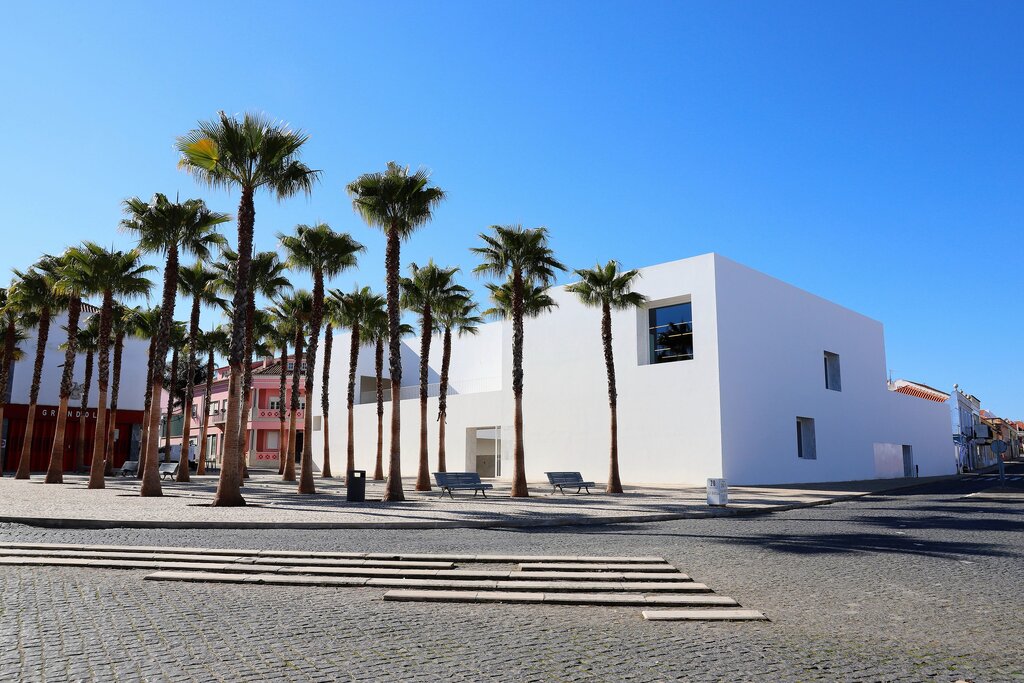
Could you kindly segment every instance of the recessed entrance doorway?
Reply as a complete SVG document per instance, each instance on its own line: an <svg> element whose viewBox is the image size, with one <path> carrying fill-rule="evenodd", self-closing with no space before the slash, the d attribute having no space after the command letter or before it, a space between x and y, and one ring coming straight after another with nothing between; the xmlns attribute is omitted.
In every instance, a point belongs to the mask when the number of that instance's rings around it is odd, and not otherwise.
<svg viewBox="0 0 1024 683"><path fill-rule="evenodd" d="M467 471L474 471L482 478L497 478L502 476L501 469L501 428L497 426L467 428L467 460L466 465Z"/></svg>

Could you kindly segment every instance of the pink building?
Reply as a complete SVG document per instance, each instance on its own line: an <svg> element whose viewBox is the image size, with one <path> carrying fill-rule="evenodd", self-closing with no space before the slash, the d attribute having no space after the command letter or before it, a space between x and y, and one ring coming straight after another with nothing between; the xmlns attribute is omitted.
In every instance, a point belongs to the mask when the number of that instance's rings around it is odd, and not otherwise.
<svg viewBox="0 0 1024 683"><path fill-rule="evenodd" d="M252 407L248 415L249 444L248 467L276 468L279 460L280 398L280 358L266 358L253 363L252 384ZM229 367L216 369L210 401L210 422L207 435L207 462L214 461L219 465L223 454L228 395ZM198 453L206 397L204 384L196 385L192 413L190 441ZM304 362L300 368L299 397L300 408L296 413L296 452L300 453L304 442L303 428L305 404ZM181 443L183 415L177 411L171 418L170 424L172 445ZM284 415L287 423L290 413L293 359L289 357L286 384L286 402ZM162 421L161 438L163 438L164 421Z"/></svg>

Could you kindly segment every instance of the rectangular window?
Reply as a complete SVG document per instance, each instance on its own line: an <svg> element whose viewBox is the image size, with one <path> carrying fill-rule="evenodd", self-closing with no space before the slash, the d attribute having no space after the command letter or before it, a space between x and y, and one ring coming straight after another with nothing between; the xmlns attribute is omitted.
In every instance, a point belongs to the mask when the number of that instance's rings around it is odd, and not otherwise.
<svg viewBox="0 0 1024 683"><path fill-rule="evenodd" d="M276 397L274 398L270 398L268 408L271 410L278 410L280 406L280 397Z"/></svg>
<svg viewBox="0 0 1024 683"><path fill-rule="evenodd" d="M301 410L305 410L306 406L306 401L304 397L300 397L299 400L299 409Z"/></svg>
<svg viewBox="0 0 1024 683"><path fill-rule="evenodd" d="M275 430L265 431L265 450L276 450L279 446L279 433Z"/></svg>
<svg viewBox="0 0 1024 683"><path fill-rule="evenodd" d="M815 422L813 418L801 417L796 417L797 437L797 453L799 458L804 459L816 459L815 428Z"/></svg>
<svg viewBox="0 0 1024 683"><path fill-rule="evenodd" d="M827 389L835 391L841 391L840 356L837 354L825 351L824 354L824 363L825 385Z"/></svg>
<svg viewBox="0 0 1024 683"><path fill-rule="evenodd" d="M691 303L687 302L648 310L649 337L649 362L655 364L693 359L693 344Z"/></svg>

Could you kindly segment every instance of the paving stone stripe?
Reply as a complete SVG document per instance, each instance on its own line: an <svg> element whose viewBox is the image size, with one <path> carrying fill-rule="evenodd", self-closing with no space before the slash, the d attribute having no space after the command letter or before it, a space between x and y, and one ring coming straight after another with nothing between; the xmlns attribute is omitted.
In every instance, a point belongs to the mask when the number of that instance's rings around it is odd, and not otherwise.
<svg viewBox="0 0 1024 683"><path fill-rule="evenodd" d="M0 550L0 559L11 557L52 557L88 559L112 559L197 562L237 563L250 565L254 563L284 565L300 565L309 563L308 558L266 558L216 555L180 554L171 552L155 553L133 553L97 552L70 550L52 551ZM324 559L317 562L325 566L408 568L435 569L447 569L456 567L454 562L387 560L343 559Z"/></svg>
<svg viewBox="0 0 1024 683"><path fill-rule="evenodd" d="M665 563L636 565L630 564L587 564L551 563L532 562L518 564L520 571L546 571L550 570L567 571L619 571L642 572L679 572L672 564Z"/></svg>
<svg viewBox="0 0 1024 683"><path fill-rule="evenodd" d="M384 601L445 602L465 602L480 603L501 602L611 606L735 606L739 604L733 599L726 596L701 594L689 595L650 595L646 594L632 595L593 593L580 594L574 593L550 593L532 592L522 593L506 591L438 591L408 590L397 589L385 592Z"/></svg>
<svg viewBox="0 0 1024 683"><path fill-rule="evenodd" d="M748 609L691 609L687 610L642 610L643 619L654 621L748 621L752 620L763 621L770 621L761 611Z"/></svg>

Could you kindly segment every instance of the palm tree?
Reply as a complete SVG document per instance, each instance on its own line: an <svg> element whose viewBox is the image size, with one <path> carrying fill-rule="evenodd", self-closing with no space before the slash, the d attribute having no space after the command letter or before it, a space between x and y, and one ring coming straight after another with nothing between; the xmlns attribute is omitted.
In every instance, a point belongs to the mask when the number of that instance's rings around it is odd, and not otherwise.
<svg viewBox="0 0 1024 683"><path fill-rule="evenodd" d="M467 334L474 335L478 333L478 326L484 322L483 318L476 314L477 306L467 295L463 297L454 297L436 311L436 322L443 332L443 345L438 404L439 445L438 450L438 472L446 472L446 412L453 331L460 337Z"/></svg>
<svg viewBox="0 0 1024 683"><path fill-rule="evenodd" d="M208 354L205 377L204 414L200 437L200 450L197 459L197 476L205 475L205 462L207 458L208 443L208 429L209 425L212 390L215 372L215 354L227 355L230 341L230 335L223 326L219 326L199 336L198 348Z"/></svg>
<svg viewBox="0 0 1024 683"><path fill-rule="evenodd" d="M185 344L186 336L184 323L174 321L172 325L169 343L171 360L167 376L164 381L164 385L167 389L167 408L164 432L164 462L171 462L171 432L174 403L177 397L183 408L183 419L185 404L180 385L179 363L181 351ZM188 450L183 442L182 447L182 454L179 458L179 462L187 462Z"/></svg>
<svg viewBox="0 0 1024 683"><path fill-rule="evenodd" d="M242 406L237 425L239 431L238 442L241 446L242 456L239 460L242 480L248 477L247 462L249 447L249 437L248 420L251 412L252 394L252 359L254 347L254 332L257 315L256 302L257 295L271 298L292 287L285 273L287 268L274 251L265 251L254 254L250 263L247 308L245 320L244 350L243 354L245 359L241 390L242 394ZM214 265L219 275L219 286L222 291L230 294L237 288L238 254L230 250L224 250L224 261ZM230 312L230 303L226 307Z"/></svg>
<svg viewBox="0 0 1024 683"><path fill-rule="evenodd" d="M523 390L524 293L528 283L545 288L553 281L556 271L566 269L556 258L548 245L548 234L545 228L526 229L519 225L491 226L492 234L481 233L480 237L486 246L470 249L483 260L473 272L508 278L509 312L513 328L512 351L512 384L514 399L515 452L513 470L512 497L525 497L529 495L526 481L523 436L522 400Z"/></svg>
<svg viewBox="0 0 1024 683"><path fill-rule="evenodd" d="M618 262L611 260L603 266L599 264L592 269L578 269L574 271L581 281L569 285L566 290L575 294L585 306L599 308L601 312L601 332L608 386L608 396L610 411L610 467L606 493L623 493L619 474L617 433L617 394L612 339L611 310L627 310L641 306L646 300L645 296L632 290L633 282L641 276L638 270L622 271Z"/></svg>
<svg viewBox="0 0 1024 683"><path fill-rule="evenodd" d="M102 299L99 316L98 383L98 405L89 484L90 489L104 488L108 383L110 372L110 356L112 321L115 296L122 299L148 295L152 285L146 274L156 269L141 262L142 254L138 248L125 251L109 250L93 242L83 242L79 259L82 268L88 275L88 293L100 295Z"/></svg>
<svg viewBox="0 0 1024 683"><path fill-rule="evenodd" d="M28 414L19 462L15 477L19 479L30 479L31 445L42 370L52 313L59 305L60 298L54 290L56 272L60 265L59 260L53 256L46 255L25 272L14 270L17 281L13 286L14 305L22 312L24 325L35 324L37 328L37 344L30 393Z"/></svg>
<svg viewBox="0 0 1024 683"><path fill-rule="evenodd" d="M281 296L271 313L278 318L285 317L292 321L294 357L292 363L292 374L288 436L288 451L282 480L289 481L296 481L295 469L296 453L297 412L300 408L299 378L303 363L303 349L305 328L312 315L312 294L306 290L297 290L290 294ZM308 460L310 432L304 430L303 453L303 461Z"/></svg>
<svg viewBox="0 0 1024 683"><path fill-rule="evenodd" d="M417 491L431 491L428 458L427 416L429 360L431 341L436 328L433 311L453 304L457 300L466 298L470 292L464 287L455 284L454 278L459 268L440 268L431 260L426 266L420 267L414 263L410 264L411 277L401 279L402 295L401 302L404 308L419 314L421 334L419 366L420 434L419 462L416 486Z"/></svg>
<svg viewBox="0 0 1024 683"><path fill-rule="evenodd" d="M333 331L336 326L343 326L340 294L337 290L333 290L330 296L325 299L323 307L324 340L323 363L321 386L322 428L323 440L323 457L322 478L332 478L330 452L329 407L329 385L333 343Z"/></svg>
<svg viewBox="0 0 1024 683"><path fill-rule="evenodd" d="M67 338L64 347L65 355L59 393L59 404L53 442L47 472L43 483L63 483L63 468L68 404L72 393L77 340L83 293L88 290L90 282L88 267L88 253L78 248L69 248L59 259L53 285L55 293L59 296L62 307L66 309L68 317L66 327Z"/></svg>
<svg viewBox="0 0 1024 683"><path fill-rule="evenodd" d="M287 450L286 407L287 401L287 375L288 345L291 339L295 337L294 322L290 318L284 317L284 310L273 307L268 312L274 325L273 330L269 338L271 345L280 352L278 417L279 421L278 443L279 461L279 475L284 475Z"/></svg>
<svg viewBox="0 0 1024 683"><path fill-rule="evenodd" d="M369 287L355 287L351 293L343 293L338 290L332 291L332 299L338 303L340 323L350 329L349 367L347 393L347 428L346 473L355 469L354 410L356 371L359 349L363 342L361 338L363 328L375 312L381 312L386 303L384 297L374 293ZM326 376L324 382L324 421L327 420Z"/></svg>
<svg viewBox="0 0 1024 683"><path fill-rule="evenodd" d="M84 366L84 378L82 389L78 434L75 449L75 455L73 471L77 473L84 469L85 431L86 420L89 397L93 374L95 353L98 349L98 316L91 314L84 324L79 326L75 342L77 353L85 355ZM66 343L60 347L66 349Z"/></svg>
<svg viewBox="0 0 1024 683"><path fill-rule="evenodd" d="M165 195L157 193L149 204L135 197L125 201L124 205L127 216L122 222L123 229L138 236L140 249L149 253L162 253L166 256L160 313L160 320L151 360L150 372L152 379L149 431L151 436L157 435L159 420L159 404L163 389L163 381L178 284L179 258L182 253L194 255L197 260L211 260L211 248L223 246L224 238L216 232L217 226L230 220L227 215L209 210L202 200L193 199L182 202L170 202ZM162 496L158 470L156 466L158 447L156 438L149 438L140 469L144 472L140 489L141 496Z"/></svg>
<svg viewBox="0 0 1024 683"><path fill-rule="evenodd" d="M150 437L150 421L152 402L153 365L157 340L159 333L161 316L160 306L150 308L138 309L133 317L135 328L132 332L133 336L149 340L147 355L147 367L142 429L139 456L139 468L136 476L140 479L144 478Z"/></svg>
<svg viewBox="0 0 1024 683"><path fill-rule="evenodd" d="M3 329L3 335L0 339L0 399L0 430L4 419L3 413L8 399L8 386L10 379L10 373L13 363L22 359L25 355L19 344L27 338L22 325L22 316L17 306L14 286L12 282L12 287L7 289L0 289L0 323ZM3 473L4 463L0 456L0 477Z"/></svg>
<svg viewBox="0 0 1024 683"><path fill-rule="evenodd" d="M383 464L383 446L384 442L383 431L384 401L383 374L384 346L389 338L389 322L385 303L383 302L367 314L366 319L362 327L365 333L360 333L365 340L365 344L374 346L377 425L377 444L375 466L373 478L378 481L384 481ZM410 324L402 323L399 329L401 338L414 334L414 330Z"/></svg>
<svg viewBox="0 0 1024 683"><path fill-rule="evenodd" d="M302 193L309 195L319 176L319 171L311 169L299 160L301 149L309 136L259 114L245 113L240 121L221 112L216 120L199 122L197 127L178 139L177 148L181 152L180 167L190 172L198 180L212 187L238 188L241 193L237 222L239 255L237 285L233 295L227 425L224 456L214 505L229 506L243 505L238 462L241 457L238 426L242 396L240 382L243 378L245 345L244 332L255 218L254 193L261 188L269 190L280 200Z"/></svg>
<svg viewBox="0 0 1024 683"><path fill-rule="evenodd" d="M140 317L145 315L146 311L140 307L134 307L130 308L122 304L115 304L112 319L113 350L113 361L110 388L110 402L107 437L108 452L112 452L114 442L120 390L120 384L125 338L130 335L135 336L138 330ZM105 476L113 476L113 457L107 457L105 463Z"/></svg>
<svg viewBox="0 0 1024 683"><path fill-rule="evenodd" d="M180 293L192 299L187 340L188 350L185 372L186 381L184 413L182 432L182 450L187 451L191 433L192 406L194 397L194 382L196 371L196 358L199 350L200 318L202 305L216 305L222 303L216 295L216 288L219 278L218 273L206 267L204 262L198 261L192 265L180 269L178 275L178 289ZM177 482L188 482L190 479L188 467L178 467Z"/></svg>
<svg viewBox="0 0 1024 683"><path fill-rule="evenodd" d="M241 422L244 431L240 439L243 444L244 462L249 456L252 436L254 432L248 428L248 422L251 414L254 395L252 391L252 361L253 357L265 358L272 353L269 341L274 332L274 326L269 313L264 310L253 310L251 330L247 334L247 345L249 362L247 364L243 385L245 392L244 410ZM243 476L248 478L248 468L243 466Z"/></svg>
<svg viewBox="0 0 1024 683"><path fill-rule="evenodd" d="M289 266L297 270L310 272L313 278L312 309L309 324L309 336L305 380L305 392L308 400L312 401L315 376L315 366L318 343L323 316L323 310L325 279L334 278L342 272L356 266L358 254L366 249L348 234L335 232L324 222L312 226L300 224L296 226L294 235L277 234L280 242L286 253ZM306 456L302 461L298 492L304 494L315 493L312 468L312 458ZM312 433L312 410L307 409L304 414L304 437L307 441ZM308 453L310 449L304 440L304 450Z"/></svg>
<svg viewBox="0 0 1024 683"><path fill-rule="evenodd" d="M408 167L403 167L394 162L389 162L384 173L369 173L361 176L347 186L354 208L369 225L380 228L387 237L385 258L387 307L389 334L389 362L392 403L390 457L388 481L383 501L404 501L401 480L400 433L401 346L400 339L400 244L418 228L430 220L435 209L445 197L444 190L429 185L430 173L423 168L410 175Z"/></svg>

